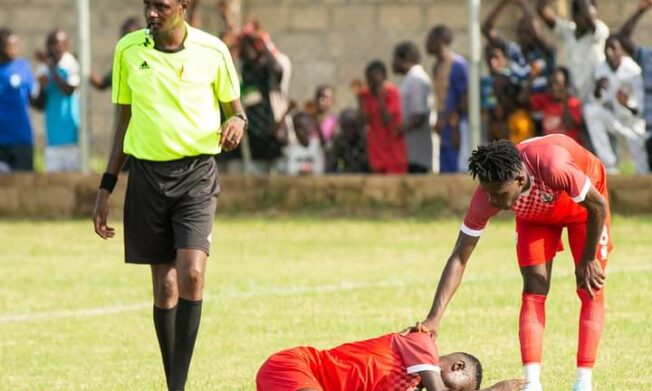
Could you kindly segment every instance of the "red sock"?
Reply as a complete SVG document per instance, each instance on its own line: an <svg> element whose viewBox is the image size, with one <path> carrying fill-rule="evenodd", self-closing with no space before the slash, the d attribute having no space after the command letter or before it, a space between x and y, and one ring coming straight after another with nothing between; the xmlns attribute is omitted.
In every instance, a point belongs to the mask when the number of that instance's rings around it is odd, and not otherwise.
<svg viewBox="0 0 652 391"><path fill-rule="evenodd" d="M581 301L581 309L579 323L579 332L577 358L577 367L593 368L595 362L599 343L604 323L604 298L603 289L595 293L595 297L592 299L584 288L576 291Z"/></svg>
<svg viewBox="0 0 652 391"><path fill-rule="evenodd" d="M522 362L524 365L530 363L541 363L542 359L543 345L543 337L545 325L545 306L546 296L537 294L523 293L522 298L522 303L519 320L519 337L521 350Z"/></svg>

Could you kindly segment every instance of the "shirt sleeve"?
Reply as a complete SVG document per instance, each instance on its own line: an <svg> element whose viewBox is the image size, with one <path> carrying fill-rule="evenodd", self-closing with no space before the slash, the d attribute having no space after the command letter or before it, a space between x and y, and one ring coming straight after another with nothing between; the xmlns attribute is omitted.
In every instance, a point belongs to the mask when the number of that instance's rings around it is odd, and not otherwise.
<svg viewBox="0 0 652 391"><path fill-rule="evenodd" d="M240 98L240 82L229 50L225 46L220 52L220 58L215 85L215 90L218 100L222 102L231 102Z"/></svg>
<svg viewBox="0 0 652 391"><path fill-rule="evenodd" d="M70 60L69 63L67 63L65 68L68 73L67 78L67 82L70 86L77 87L79 86L81 81L80 70L80 65L78 61L71 55L69 56Z"/></svg>
<svg viewBox="0 0 652 391"><path fill-rule="evenodd" d="M124 52L119 43L115 50L113 67L112 72L112 100L114 104L130 105L132 102L132 92L129 85L129 70L125 62Z"/></svg>
<svg viewBox="0 0 652 391"><path fill-rule="evenodd" d="M609 28L605 23L600 20L596 20L595 23L596 28L593 35L594 41L596 43L600 43L602 47L608 38L610 33Z"/></svg>
<svg viewBox="0 0 652 391"><path fill-rule="evenodd" d="M430 335L426 333L415 332L405 335L399 334L395 334L392 340L393 350L397 352L400 356L403 364L406 369L406 373L411 374L426 371L431 371L440 373L439 360L439 355L437 347Z"/></svg>
<svg viewBox="0 0 652 391"><path fill-rule="evenodd" d="M549 147L548 152L550 155L545 159L540 159L547 162L546 166L541 168L541 172L545 183L553 189L566 192L576 204L584 201L588 192L592 185L590 179L577 165L573 160L569 152L561 147Z"/></svg>
<svg viewBox="0 0 652 391"><path fill-rule="evenodd" d="M485 192L478 186L472 198L471 203L460 229L466 235L474 237L480 237L484 229L491 218L499 212L499 208L492 207Z"/></svg>
<svg viewBox="0 0 652 391"><path fill-rule="evenodd" d="M557 37L565 40L568 35L574 34L575 27L574 22L564 19L557 17L555 21L555 25L553 31Z"/></svg>

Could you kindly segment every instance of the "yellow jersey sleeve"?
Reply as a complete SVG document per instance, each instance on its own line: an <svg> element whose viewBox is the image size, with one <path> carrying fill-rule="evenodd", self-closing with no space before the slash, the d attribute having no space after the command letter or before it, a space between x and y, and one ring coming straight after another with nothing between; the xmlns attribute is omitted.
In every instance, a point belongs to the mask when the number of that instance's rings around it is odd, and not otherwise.
<svg viewBox="0 0 652 391"><path fill-rule="evenodd" d="M221 102L230 102L240 98L240 84L238 75L233 62L231 54L226 45L223 44L219 51L220 58L214 87L217 99Z"/></svg>
<svg viewBox="0 0 652 391"><path fill-rule="evenodd" d="M129 79L129 69L124 54L129 45L125 45L126 41L124 40L119 41L115 49L112 76L112 100L114 104L130 105L132 102L132 93L128 83Z"/></svg>

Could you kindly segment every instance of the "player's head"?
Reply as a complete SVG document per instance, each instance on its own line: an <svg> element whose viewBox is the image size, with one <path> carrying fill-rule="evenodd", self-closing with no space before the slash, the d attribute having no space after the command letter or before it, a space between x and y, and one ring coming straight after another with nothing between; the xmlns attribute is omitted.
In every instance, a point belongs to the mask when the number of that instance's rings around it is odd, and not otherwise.
<svg viewBox="0 0 652 391"><path fill-rule="evenodd" d="M491 205L501 209L509 210L528 183L527 176L519 151L511 141L505 140L499 140L486 145L478 147L471 155L468 168L474 179L478 178L481 186L487 195Z"/></svg>
<svg viewBox="0 0 652 391"><path fill-rule="evenodd" d="M316 109L318 113L325 113L332 109L335 103L334 98L334 90L332 86L328 84L322 84L317 87L315 93L315 101Z"/></svg>
<svg viewBox="0 0 652 391"><path fill-rule="evenodd" d="M364 131L364 126L361 119L360 113L356 110L348 108L350 109L344 109L340 114L338 120L339 126L343 135L348 139L354 139L361 136Z"/></svg>
<svg viewBox="0 0 652 391"><path fill-rule="evenodd" d="M605 53L606 59L610 67L614 70L619 68L623 58L626 54L624 48L620 39L619 35L611 35L606 42L605 49Z"/></svg>
<svg viewBox="0 0 652 391"><path fill-rule="evenodd" d="M504 44L499 42L497 43L491 43L486 46L485 51L485 59L487 66L491 73L500 73L504 70L509 67L509 60L506 54L507 50Z"/></svg>
<svg viewBox="0 0 652 391"><path fill-rule="evenodd" d="M120 34L121 36L128 35L126 34L142 29L141 20L139 17L129 17L123 21L120 27Z"/></svg>
<svg viewBox="0 0 652 391"><path fill-rule="evenodd" d="M8 62L13 60L18 57L18 38L11 30L7 29L0 29L0 62Z"/></svg>
<svg viewBox="0 0 652 391"><path fill-rule="evenodd" d="M578 30L582 35L589 30L592 21L588 18L581 12L581 8L580 2L588 2L589 12L591 19L595 19L597 16L597 7L596 0L572 0L571 5L571 12L572 18L576 25Z"/></svg>
<svg viewBox="0 0 652 391"><path fill-rule="evenodd" d="M46 46L48 55L52 57L58 61L62 58L64 54L68 51L69 47L69 41L67 33L61 29L57 28L49 33L46 38Z"/></svg>
<svg viewBox="0 0 652 391"><path fill-rule="evenodd" d="M555 100L560 101L566 98L570 84L570 74L569 69L563 66L558 66L555 70L549 79L548 85L551 93Z"/></svg>
<svg viewBox="0 0 652 391"><path fill-rule="evenodd" d="M303 111L299 111L292 116L294 129L297 139L302 146L307 147L310 142L310 137L315 129L315 121L313 116L308 113Z"/></svg>
<svg viewBox="0 0 652 391"><path fill-rule="evenodd" d="M387 78L387 69L384 63L380 60L374 60L367 65L365 72L365 74L368 86L373 90L374 89L385 82Z"/></svg>
<svg viewBox="0 0 652 391"><path fill-rule="evenodd" d="M441 56L445 47L449 47L453 41L453 32L448 26L444 25L436 25L429 33L426 42L426 49L428 53L432 55Z"/></svg>
<svg viewBox="0 0 652 391"><path fill-rule="evenodd" d="M185 23L185 14L190 4L190 0L144 0L144 15L147 23L147 27L151 33L156 34L169 31L177 28Z"/></svg>
<svg viewBox="0 0 652 391"><path fill-rule="evenodd" d="M395 47L394 52L392 66L394 73L401 74L406 74L410 69L413 66L420 63L421 57L418 47L412 42L408 41L405 41L400 43Z"/></svg>
<svg viewBox="0 0 652 391"><path fill-rule="evenodd" d="M474 356L470 354L462 352L457 352L440 357L441 376L444 383L449 389L459 391L476 390L480 389L483 373L483 369L479 360Z"/></svg>

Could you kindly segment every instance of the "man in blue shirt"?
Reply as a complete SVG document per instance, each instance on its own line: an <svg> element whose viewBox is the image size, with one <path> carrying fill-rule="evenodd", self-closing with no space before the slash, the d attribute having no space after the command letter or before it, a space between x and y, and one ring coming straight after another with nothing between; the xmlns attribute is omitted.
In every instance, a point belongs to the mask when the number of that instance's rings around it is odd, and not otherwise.
<svg viewBox="0 0 652 391"><path fill-rule="evenodd" d="M72 54L68 51L69 43L66 33L57 29L48 34L46 44L48 50L37 57L42 64L36 72L39 81L40 91L45 100L45 116L47 145L44 153L46 171L50 172L73 171L79 170L78 128L79 122L79 99L76 90L80 83L79 64Z"/></svg>
<svg viewBox="0 0 652 391"><path fill-rule="evenodd" d="M652 8L652 0L642 0L638 8L625 23L618 33L621 42L626 50L638 64L641 67L644 84L645 98L644 118L646 122L647 134L647 141L646 145L647 149L649 167L652 167L652 47L648 47L636 45L632 39L633 31L642 15L649 9Z"/></svg>
<svg viewBox="0 0 652 391"><path fill-rule="evenodd" d="M33 88L33 78L29 62L24 59L18 57L18 37L12 32L5 29L0 29L0 173L15 171L31 171L33 167L33 137L32 126L29 115L30 94Z"/></svg>

